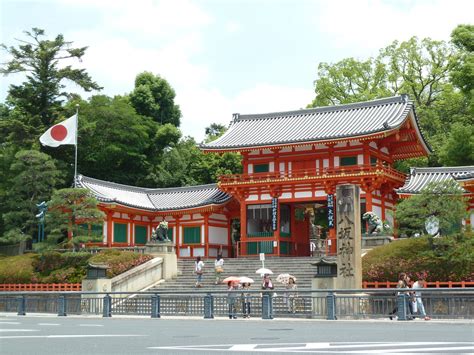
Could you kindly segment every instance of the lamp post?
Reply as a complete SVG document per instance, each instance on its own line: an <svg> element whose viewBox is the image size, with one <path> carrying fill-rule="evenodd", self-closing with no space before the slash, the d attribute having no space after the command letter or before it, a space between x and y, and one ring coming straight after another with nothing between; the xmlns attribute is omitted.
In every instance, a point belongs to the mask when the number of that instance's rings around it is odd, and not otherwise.
<svg viewBox="0 0 474 355"><path fill-rule="evenodd" d="M47 204L44 200L38 204L36 204L37 208L38 208L39 212L36 216L37 219L38 217L38 235L37 242L45 241L44 240L44 226L45 216L47 209Z"/></svg>

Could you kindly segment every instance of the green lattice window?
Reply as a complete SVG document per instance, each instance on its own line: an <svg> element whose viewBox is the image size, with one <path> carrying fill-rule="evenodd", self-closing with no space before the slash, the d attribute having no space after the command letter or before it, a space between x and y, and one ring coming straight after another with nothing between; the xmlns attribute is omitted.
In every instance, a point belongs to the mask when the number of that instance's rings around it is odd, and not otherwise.
<svg viewBox="0 0 474 355"><path fill-rule="evenodd" d="M269 165L268 163L266 164L258 164L254 165L254 173L262 173L269 172Z"/></svg>
<svg viewBox="0 0 474 355"><path fill-rule="evenodd" d="M184 227L184 244L200 244L201 242L201 229L200 225L195 227Z"/></svg>
<svg viewBox="0 0 474 355"><path fill-rule="evenodd" d="M371 166L375 166L377 163L377 158L372 156L370 158L370 162Z"/></svg>
<svg viewBox="0 0 474 355"><path fill-rule="evenodd" d="M118 223L114 223L114 234L113 241L116 243L126 243L127 241L127 224Z"/></svg>
<svg viewBox="0 0 474 355"><path fill-rule="evenodd" d="M99 237L103 235L103 226L100 224L95 224L91 225L87 224L81 224L77 226L78 231L77 235L88 236L99 236Z"/></svg>
<svg viewBox="0 0 474 355"><path fill-rule="evenodd" d="M167 231L167 235L169 240L173 241L173 228L171 227L169 227Z"/></svg>
<svg viewBox="0 0 474 355"><path fill-rule="evenodd" d="M341 157L340 160L340 166L346 166L357 165L357 156L351 156L349 157Z"/></svg>
<svg viewBox="0 0 474 355"><path fill-rule="evenodd" d="M146 244L147 240L147 227L142 225L135 225L135 244Z"/></svg>

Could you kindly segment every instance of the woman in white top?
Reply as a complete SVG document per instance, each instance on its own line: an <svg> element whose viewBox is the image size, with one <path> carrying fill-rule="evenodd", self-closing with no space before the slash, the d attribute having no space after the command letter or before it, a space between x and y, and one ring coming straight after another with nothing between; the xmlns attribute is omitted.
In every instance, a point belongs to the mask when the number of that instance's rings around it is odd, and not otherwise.
<svg viewBox="0 0 474 355"><path fill-rule="evenodd" d="M197 279L195 287L201 287L202 277L203 272L204 262L202 261L200 256L199 255L196 259L195 264L195 272L197 276Z"/></svg>
<svg viewBox="0 0 474 355"><path fill-rule="evenodd" d="M220 278L221 274L224 270L223 268L224 262L224 258L223 260L222 255L218 255L215 261L215 283L216 285L220 283Z"/></svg>
<svg viewBox="0 0 474 355"><path fill-rule="evenodd" d="M419 292L415 292L415 301L417 309L421 316L424 317L424 320L428 320L432 319L428 316L427 317L425 310L421 296L421 292L417 291ZM424 276L420 276L418 280L413 284L412 289L420 289L425 287L425 283Z"/></svg>

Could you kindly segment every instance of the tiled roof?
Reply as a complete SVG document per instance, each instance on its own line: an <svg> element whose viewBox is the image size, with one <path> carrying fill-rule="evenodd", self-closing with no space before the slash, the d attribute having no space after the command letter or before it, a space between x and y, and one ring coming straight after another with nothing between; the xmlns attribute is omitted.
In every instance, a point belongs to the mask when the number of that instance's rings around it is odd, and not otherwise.
<svg viewBox="0 0 474 355"><path fill-rule="evenodd" d="M259 147L297 143L324 141L335 139L357 137L391 130L399 127L405 122L411 110L416 120L413 101L409 100L408 95L402 95L372 101L294 111L262 114L244 115L235 114L232 122L226 133L216 140L206 144L202 144L201 148L208 151L217 150L243 149L249 147ZM428 153L429 148L417 126L416 128Z"/></svg>
<svg viewBox="0 0 474 355"><path fill-rule="evenodd" d="M77 180L78 187L86 188L91 191L98 200L102 202L115 203L130 207L155 211L179 210L218 204L222 204L228 201L231 197L217 188L217 184L202 185L186 187L156 189L135 187L90 178L82 175L78 175Z"/></svg>
<svg viewBox="0 0 474 355"><path fill-rule="evenodd" d="M396 190L397 193L402 194L414 194L418 193L431 182L442 182L450 180L457 181L472 178L474 177L474 166L463 166L459 167L442 167L420 168L410 168L410 174L407 179L404 186Z"/></svg>

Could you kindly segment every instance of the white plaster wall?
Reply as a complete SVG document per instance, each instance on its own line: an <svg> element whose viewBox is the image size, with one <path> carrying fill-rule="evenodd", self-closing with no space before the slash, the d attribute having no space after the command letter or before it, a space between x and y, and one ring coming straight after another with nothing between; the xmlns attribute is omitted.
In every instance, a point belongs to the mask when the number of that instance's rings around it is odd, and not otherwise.
<svg viewBox="0 0 474 355"><path fill-rule="evenodd" d="M387 148L388 147L383 147L383 149L382 147L380 151L386 154L390 153L389 152Z"/></svg>
<svg viewBox="0 0 474 355"><path fill-rule="evenodd" d="M280 162L279 165L279 170L280 172L284 172L285 170L285 164L284 162Z"/></svg>
<svg viewBox="0 0 474 355"><path fill-rule="evenodd" d="M249 197L245 200L248 201L253 201L258 200L258 195L249 195Z"/></svg>
<svg viewBox="0 0 474 355"><path fill-rule="evenodd" d="M106 243L107 241L107 234L108 226L107 222L104 222L103 225L103 243Z"/></svg>
<svg viewBox="0 0 474 355"><path fill-rule="evenodd" d="M183 215L181 219L183 221L190 220L191 219L190 215Z"/></svg>
<svg viewBox="0 0 474 355"><path fill-rule="evenodd" d="M270 194L262 194L261 196L261 200L271 200L272 198Z"/></svg>
<svg viewBox="0 0 474 355"><path fill-rule="evenodd" d="M374 198L373 197L372 202L376 203L381 204L381 200L376 198Z"/></svg>
<svg viewBox="0 0 474 355"><path fill-rule="evenodd" d="M253 164L248 164L248 172L249 174L253 173Z"/></svg>
<svg viewBox="0 0 474 355"><path fill-rule="evenodd" d="M337 167L340 165L340 158L339 156L335 156L334 159L334 166Z"/></svg>
<svg viewBox="0 0 474 355"><path fill-rule="evenodd" d="M316 192L315 190L315 196L319 197L328 195L324 192L326 191L321 190L317 190Z"/></svg>
<svg viewBox="0 0 474 355"><path fill-rule="evenodd" d="M189 257L190 255L190 248L180 248L180 256L185 257Z"/></svg>
<svg viewBox="0 0 474 355"><path fill-rule="evenodd" d="M120 218L120 213L116 212L114 212L113 215L113 217Z"/></svg>
<svg viewBox="0 0 474 355"><path fill-rule="evenodd" d="M287 152L291 152L291 147L286 147L284 148L283 148L279 151L283 153Z"/></svg>
<svg viewBox="0 0 474 355"><path fill-rule="evenodd" d="M228 245L228 233L227 228L211 226L209 228L209 243L214 244L221 244Z"/></svg>
<svg viewBox="0 0 474 355"><path fill-rule="evenodd" d="M358 141L351 141L349 142L350 146L361 146L359 145L363 144Z"/></svg>
<svg viewBox="0 0 474 355"><path fill-rule="evenodd" d="M284 192L286 193L282 193L281 198L280 196L281 199L292 198L292 193L290 192Z"/></svg>
<svg viewBox="0 0 474 355"><path fill-rule="evenodd" d="M176 221L174 220L176 219L171 216L166 216L165 219L167 221Z"/></svg>
<svg viewBox="0 0 474 355"><path fill-rule="evenodd" d="M205 226L203 223L201 226L201 245L205 245Z"/></svg>
<svg viewBox="0 0 474 355"><path fill-rule="evenodd" d="M329 159L323 159L323 167L325 168L329 167Z"/></svg>
<svg viewBox="0 0 474 355"><path fill-rule="evenodd" d="M374 142L370 142L370 144L369 145L374 148L377 149L377 144Z"/></svg>
<svg viewBox="0 0 474 355"><path fill-rule="evenodd" d="M470 215L470 223L472 228L474 228L474 213L473 211Z"/></svg>
<svg viewBox="0 0 474 355"><path fill-rule="evenodd" d="M372 210L375 214L381 218L382 214L382 210L381 207L377 206L372 206Z"/></svg>
<svg viewBox="0 0 474 355"><path fill-rule="evenodd" d="M343 142L336 144L335 147L346 147L346 143L344 142Z"/></svg>
<svg viewBox="0 0 474 355"><path fill-rule="evenodd" d="M204 217L200 214L193 214L193 219L201 219Z"/></svg>
<svg viewBox="0 0 474 355"><path fill-rule="evenodd" d="M274 172L275 170L274 162L270 162L269 165L269 172Z"/></svg>
<svg viewBox="0 0 474 355"><path fill-rule="evenodd" d="M357 161L359 165L363 165L364 161L363 155L362 154L358 154L357 159Z"/></svg>
<svg viewBox="0 0 474 355"><path fill-rule="evenodd" d="M122 213L122 218L125 219L130 219L129 215L125 213Z"/></svg>
<svg viewBox="0 0 474 355"><path fill-rule="evenodd" d="M312 146L297 146L296 148L295 146L295 151L307 151L312 150Z"/></svg>
<svg viewBox="0 0 474 355"><path fill-rule="evenodd" d="M312 192L310 191L301 191L299 192L295 192L295 198L299 198L312 197Z"/></svg>
<svg viewBox="0 0 474 355"><path fill-rule="evenodd" d="M291 173L292 170L292 164L291 160L288 164L288 168Z"/></svg>
<svg viewBox="0 0 474 355"><path fill-rule="evenodd" d="M210 218L215 219L224 220L222 221L227 221L227 217L225 215L217 214L212 214L211 213Z"/></svg>
<svg viewBox="0 0 474 355"><path fill-rule="evenodd" d="M205 248L194 248L194 257L200 256L204 256L205 254Z"/></svg>

